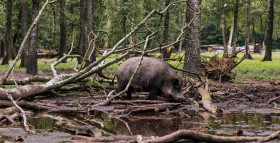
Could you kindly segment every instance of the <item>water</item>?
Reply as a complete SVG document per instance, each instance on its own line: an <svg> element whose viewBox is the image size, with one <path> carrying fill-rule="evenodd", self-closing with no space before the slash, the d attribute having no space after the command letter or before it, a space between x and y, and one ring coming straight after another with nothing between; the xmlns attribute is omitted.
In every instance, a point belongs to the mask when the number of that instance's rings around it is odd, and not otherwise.
<svg viewBox="0 0 280 143"><path fill-rule="evenodd" d="M16 136L25 136L25 140L29 142L47 142L51 140L51 142L58 142L69 141L71 138L70 134L56 131L52 131L57 123L65 121L70 122L75 126L72 127L80 133L84 131L91 132L93 136L99 137L99 136L122 135L136 135L138 134L146 136L163 136L181 129L189 129L216 135L224 135L228 136L233 135L235 131L239 130L243 131L242 135L247 136L263 136L268 135L280 129L280 114L267 114L242 112L242 111L228 113L216 118L208 116L205 112L191 110L183 113L173 113L168 115L160 113L138 114L131 116L113 117L101 111L92 111L89 115L84 112L53 112L41 117L30 119L30 123L41 133L32 136L27 134L21 129L0 129L0 143L6 140L10 140Z"/></svg>

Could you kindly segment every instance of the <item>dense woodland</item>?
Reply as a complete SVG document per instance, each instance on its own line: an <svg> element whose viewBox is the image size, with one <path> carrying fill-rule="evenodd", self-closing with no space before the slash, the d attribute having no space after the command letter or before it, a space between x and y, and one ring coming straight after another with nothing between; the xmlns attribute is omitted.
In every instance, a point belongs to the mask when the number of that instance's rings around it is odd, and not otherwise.
<svg viewBox="0 0 280 143"><path fill-rule="evenodd" d="M94 1L88 0L72 1L62 0L50 4L43 13L37 25L33 28L31 36L26 43L22 58L21 66L34 66L27 68L27 73L36 74L36 51L56 49L60 58L69 50L73 38L74 52L84 56L90 40L96 38L95 47L99 50L112 48L118 41L128 33L150 12L154 9L161 10L174 1L170 0L148 0L135 1L131 0L120 0L104 1L100 0ZM279 36L278 18L280 14L278 1L270 1L252 0L248 1L230 0L205 0L201 2L200 20L201 18L200 31L200 45L213 44L220 44L226 46L243 46L248 41L249 44L264 43L260 45L267 45L266 41L272 41L272 50L279 49ZM1 1L0 17L1 21L0 26L1 33L0 37L1 41L1 53L0 57L5 57L1 64L8 64L7 59L14 58L28 29L44 2L35 0L15 1L9 0L7 1ZM150 41L148 45L148 49L168 44L176 40L176 35L179 35L181 27L190 19L186 2L182 2L177 4L165 14L152 16L145 25L123 42L123 45L135 44L140 41L144 40L146 35L159 28L161 35L155 39ZM180 51L187 49L192 46L187 44L186 40L174 44L175 50ZM92 54L91 61L94 61L98 53ZM269 5L273 5L274 10L269 10ZM270 40L268 32L273 34ZM268 12L273 13L274 16L269 16ZM272 18L272 23L267 22ZM8 55L4 49L8 50ZM245 40L247 36L250 39ZM32 64L25 64L28 63L35 62Z"/></svg>
<svg viewBox="0 0 280 143"><path fill-rule="evenodd" d="M0 71L0 143L2 138L1 127L13 125L23 126L24 130L32 135L38 131L32 125L32 116L35 111L47 111L40 113L51 115L54 121L56 116L63 120L51 122L54 127L49 133L54 131L70 133L72 141L107 142L123 141L138 142L171 142L185 139L195 141L218 142L230 142L253 141L264 142L274 140L279 140L280 131L278 119L272 118L279 115L280 83L278 65L274 65L279 58L280 30L279 26L280 12L280 1L268 0L78 0L48 0L44 1L36 0L0 0L0 62L5 71ZM259 113L264 112L271 115L259 123L275 122L276 127L267 129L270 133L258 134L259 129L249 130L237 128L233 130L228 134L220 134L218 130L213 131L209 119L219 122L223 119L232 119L233 124L237 123L236 111L242 111L247 108ZM167 129L164 134L149 133L150 122L146 127L145 122L138 124L132 122L141 119L155 120L157 125ZM241 74L252 73L256 79L244 79L243 85L237 84L236 76ZM133 92L133 84L141 84L145 82L148 90L144 92ZM202 120L204 126L184 127L193 118L197 124L197 117ZM214 56L209 45L220 45L217 49L223 52ZM244 61L246 61L239 73L233 70ZM158 84L157 90L149 87L148 83ZM48 69L40 69L40 74L38 67L49 63ZM127 67L121 65L128 61L134 62ZM142 75L144 66L149 69L146 75ZM139 140L138 131L142 128L144 130ZM102 121L94 120L101 115ZM67 115L72 113L73 117L68 119ZM176 118L174 125L170 118ZM66 67L58 69L59 64ZM263 80L266 75L270 80ZM125 77L125 84L120 86ZM257 61L259 65L251 65ZM249 112L244 111L247 118ZM154 62L154 67L149 66ZM123 75L118 77L123 70ZM203 47L207 47L206 53ZM13 140L25 140L21 138ZM258 69L262 74L257 73Z"/></svg>

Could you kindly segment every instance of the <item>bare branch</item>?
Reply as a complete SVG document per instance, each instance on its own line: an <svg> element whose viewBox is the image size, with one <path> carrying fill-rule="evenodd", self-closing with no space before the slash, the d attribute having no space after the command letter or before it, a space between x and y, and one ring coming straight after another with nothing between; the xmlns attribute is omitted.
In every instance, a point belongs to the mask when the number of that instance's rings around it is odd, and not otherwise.
<svg viewBox="0 0 280 143"><path fill-rule="evenodd" d="M34 130L30 129L28 125L27 124L27 120L25 112L21 107L16 104L18 103L16 103L11 95L11 94L8 90L7 93L9 99L13 104L20 112L23 119L24 124L23 124L26 131L34 134L36 133Z"/></svg>

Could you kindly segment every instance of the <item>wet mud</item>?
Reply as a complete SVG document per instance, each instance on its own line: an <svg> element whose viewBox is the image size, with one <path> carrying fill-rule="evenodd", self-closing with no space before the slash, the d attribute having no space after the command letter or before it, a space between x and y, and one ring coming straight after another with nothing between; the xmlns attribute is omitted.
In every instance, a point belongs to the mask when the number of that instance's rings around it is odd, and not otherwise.
<svg viewBox="0 0 280 143"><path fill-rule="evenodd" d="M28 135L21 129L9 128L0 128L0 143L6 140L13 140L19 136L24 137L24 141L31 142L36 141L36 142L44 140L44 142L52 139L52 142L66 142L71 140L71 135L81 135L97 137L105 136L124 135L162 136L163 136L181 129L190 129L210 134L230 136L234 135L251 136L266 136L280 129L280 111L274 107L279 104L279 100L275 100L275 104L267 104L266 102L271 99L279 96L280 92L279 84L275 81L270 81L244 80L245 84L223 83L212 83L210 89L212 100L214 104L223 110L223 114L215 117L206 112L203 108L197 106L190 100L199 100L200 98L197 93L191 92L185 95L190 101L178 105L174 103L166 104L167 101L152 103L155 105L164 105L165 109L153 109L137 111L133 110L132 106L150 106L153 104L141 103L142 102L132 104L121 102L117 102L113 103L108 106L91 108L93 104L105 100L100 95L96 97L85 94L70 94L73 96L59 97L53 98L39 97L33 100L36 102L46 103L56 105L51 111L43 113L37 113L34 117L29 119L29 121L39 133L36 135ZM146 95L134 97L133 100L145 99ZM126 109L131 109L129 113ZM120 101L128 101L126 100L117 100Z"/></svg>

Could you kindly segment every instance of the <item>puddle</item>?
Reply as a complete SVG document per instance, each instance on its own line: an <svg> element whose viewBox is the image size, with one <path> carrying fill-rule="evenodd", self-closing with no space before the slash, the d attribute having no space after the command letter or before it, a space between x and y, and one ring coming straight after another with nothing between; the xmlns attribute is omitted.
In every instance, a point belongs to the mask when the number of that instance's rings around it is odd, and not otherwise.
<svg viewBox="0 0 280 143"><path fill-rule="evenodd" d="M39 143L37 142L44 143L55 143L66 142L71 140L71 138L70 134L56 131L51 132L45 131L40 132L35 135L28 135L27 132L24 131L24 129L18 128L4 128L0 129L0 143L8 140L12 142L14 138L20 136L24 139L25 142L32 143Z"/></svg>
<svg viewBox="0 0 280 143"><path fill-rule="evenodd" d="M162 136L176 131L182 129L196 129L203 132L212 134L223 135L232 135L234 131L243 130L243 135L249 136L262 135L268 135L275 131L280 130L280 115L274 114L245 113L240 111L224 114L216 119L211 117L206 119L201 118L196 111L188 111L189 117L182 116L178 114L172 115L164 115L159 113L139 114L133 116L125 117L113 117L101 111L93 111L89 117L86 113L79 112L49 113L53 116L58 116L80 123L81 125L90 126L96 130L93 132L99 132L99 135L135 135L140 134L146 136Z"/></svg>
<svg viewBox="0 0 280 143"><path fill-rule="evenodd" d="M113 117L101 111L94 110L88 116L87 113L78 111L74 112L73 111L69 112L65 111L61 112L52 112L47 114L42 117L34 118L30 119L30 123L40 132L35 135L27 135L23 129L4 128L0 130L0 143L4 142L6 140L11 140L16 136L20 136L24 137L24 140L28 142L40 142L45 143L52 142L65 142L71 140L71 135L63 132L53 131L56 123L63 120L69 121L75 125L75 130L91 131L95 137L115 135L135 135L140 134L146 136L163 136L181 129L189 129L196 130L210 134L231 136L236 130L242 130L244 136L263 136L268 135L280 129L280 114L266 114L242 112L242 111L228 113L216 118L203 118L199 112L193 110L184 112L184 116L176 113L168 115L160 113L137 114L132 116Z"/></svg>

